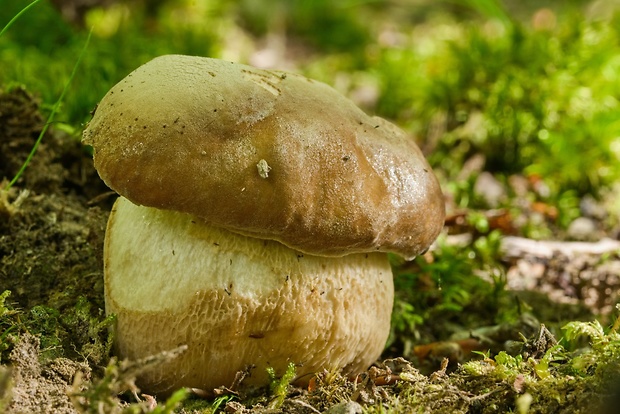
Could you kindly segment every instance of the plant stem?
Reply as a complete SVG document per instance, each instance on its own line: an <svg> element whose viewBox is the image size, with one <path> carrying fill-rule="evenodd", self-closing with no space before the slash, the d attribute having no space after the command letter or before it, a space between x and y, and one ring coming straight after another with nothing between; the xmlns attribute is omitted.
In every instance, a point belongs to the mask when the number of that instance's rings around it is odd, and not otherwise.
<svg viewBox="0 0 620 414"><path fill-rule="evenodd" d="M4 34L13 23L23 14L29 9L39 2L41 0L35 0L25 7L10 20L4 27L0 32L0 37Z"/></svg>
<svg viewBox="0 0 620 414"><path fill-rule="evenodd" d="M53 120L76 73L79 65L89 44L92 33L92 28L91 28L84 45L80 53L69 78L65 84L61 93L58 99L55 103L48 117L46 122L41 131L27 158L19 170L10 182L5 188L5 192L9 190L21 176L31 161L42 139Z"/></svg>

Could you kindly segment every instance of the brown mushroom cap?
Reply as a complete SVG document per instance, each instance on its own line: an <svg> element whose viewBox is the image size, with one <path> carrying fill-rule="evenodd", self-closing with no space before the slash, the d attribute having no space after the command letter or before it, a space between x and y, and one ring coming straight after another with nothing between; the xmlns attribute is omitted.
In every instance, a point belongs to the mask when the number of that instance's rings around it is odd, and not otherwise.
<svg viewBox="0 0 620 414"><path fill-rule="evenodd" d="M137 69L111 89L99 105L84 134L84 142L93 146L95 166L107 185L136 204L192 214L215 226L258 238L276 240L294 249L313 255L338 256L356 252L391 251L410 259L429 247L443 226L444 202L437 180L416 144L401 129L379 118L369 116L329 86L295 74L265 70L209 58L169 55L156 58Z"/></svg>

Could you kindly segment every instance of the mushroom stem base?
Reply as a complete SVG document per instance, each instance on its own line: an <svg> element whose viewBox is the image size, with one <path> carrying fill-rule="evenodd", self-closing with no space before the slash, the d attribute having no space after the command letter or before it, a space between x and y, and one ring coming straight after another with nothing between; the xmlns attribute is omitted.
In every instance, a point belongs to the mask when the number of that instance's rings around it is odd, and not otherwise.
<svg viewBox="0 0 620 414"><path fill-rule="evenodd" d="M323 369L342 369L347 373L356 373L365 369L380 356L388 336L393 299L393 279L387 256L383 253L355 254L338 258L319 257L300 253L277 242L251 238L210 226L195 216L135 205L121 197L114 206L108 224L105 245L105 286L106 312L117 314L116 349L120 357L135 360L186 345L187 351L171 361L157 365L138 378L138 384L145 392L164 393L180 387L192 387L209 391L220 386L231 386L238 371L249 370L250 374L241 385L261 386L269 383L266 367L273 367L280 376L291 362L297 365L298 382L307 382L312 374Z"/></svg>

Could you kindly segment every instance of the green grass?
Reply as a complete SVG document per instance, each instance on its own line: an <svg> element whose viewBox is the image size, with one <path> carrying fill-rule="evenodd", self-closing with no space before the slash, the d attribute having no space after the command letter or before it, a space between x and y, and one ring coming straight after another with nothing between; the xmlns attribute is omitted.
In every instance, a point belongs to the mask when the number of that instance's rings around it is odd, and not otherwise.
<svg viewBox="0 0 620 414"><path fill-rule="evenodd" d="M587 23L576 17L568 18L555 32L536 31L520 25L500 28L495 32L486 32L476 27L467 28L463 40L452 42L442 70L430 80L432 91L429 104L446 113L450 130L442 142L445 153L452 146L460 148L462 158L479 151L487 157L487 169L495 172L536 174L546 178L556 192L575 188L582 194L618 180L620 171L617 167L618 157L609 148L620 132L618 96L620 85L616 69L619 63L617 20L606 23ZM467 125L474 118L478 124Z"/></svg>
<svg viewBox="0 0 620 414"><path fill-rule="evenodd" d="M80 63L84 56L89 44L92 32L89 32L82 49L79 54L71 72L58 98L53 105L45 123L34 144L28 156L18 171L5 187L4 190L7 191L16 183L30 163L50 125L54 120L56 113L58 112L71 83L75 76ZM35 0L19 12L4 28L0 33L0 37L12 24L20 16L33 6L37 4L39 0Z"/></svg>
<svg viewBox="0 0 620 414"><path fill-rule="evenodd" d="M34 12L24 14L17 25L0 39L0 85L25 84L27 88L40 94L48 109L60 94L71 74L72 69L92 26L93 34L89 47L73 80L66 99L56 119L78 130L90 118L89 113L112 86L138 66L159 55L170 53L205 55L217 55L218 45L221 41L216 30L220 28L220 11L215 4L204 10L200 10L201 16L193 16L193 20L171 7L160 11L158 16L150 17L139 7L130 8L120 4L109 10L100 12L94 11L88 15L85 28L75 27L64 21L56 10L47 2L41 2ZM0 22L9 20L16 14L21 2L17 0L5 0L0 15ZM199 24L199 17L204 19L210 24Z"/></svg>
<svg viewBox="0 0 620 414"><path fill-rule="evenodd" d="M19 18L21 16L25 13L31 8L37 4L40 0L34 0L29 4L17 13L14 16L0 31L0 38Z"/></svg>

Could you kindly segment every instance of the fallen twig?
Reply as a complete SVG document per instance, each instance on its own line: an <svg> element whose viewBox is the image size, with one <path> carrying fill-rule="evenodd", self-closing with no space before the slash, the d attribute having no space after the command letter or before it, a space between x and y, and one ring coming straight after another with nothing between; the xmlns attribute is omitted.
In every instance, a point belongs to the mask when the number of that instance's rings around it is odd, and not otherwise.
<svg viewBox="0 0 620 414"><path fill-rule="evenodd" d="M521 258L527 256L532 256L537 258L548 259L559 253L565 256L570 257L581 254L598 255L609 253L620 252L620 241L607 238L602 239L596 242L575 242L540 240L540 241L519 237L511 236L507 236L502 239L500 249L505 259L510 259Z"/></svg>

